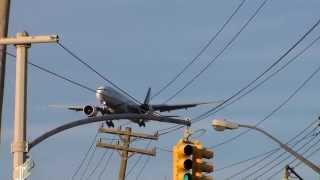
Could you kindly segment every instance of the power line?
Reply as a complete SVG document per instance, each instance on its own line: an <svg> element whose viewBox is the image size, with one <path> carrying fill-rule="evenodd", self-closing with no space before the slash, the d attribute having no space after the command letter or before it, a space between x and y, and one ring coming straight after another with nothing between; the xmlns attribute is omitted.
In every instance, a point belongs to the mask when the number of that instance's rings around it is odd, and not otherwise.
<svg viewBox="0 0 320 180"><path fill-rule="evenodd" d="M95 147L94 148L93 151L88 160L83 172L82 172L80 176L80 180L82 180L85 176L86 172L87 172L92 161L95 155L96 149L98 149L94 146L92 145L96 144L94 142L91 146Z"/></svg>
<svg viewBox="0 0 320 180"><path fill-rule="evenodd" d="M278 150L273 151L275 152L269 154L262 159L258 161L257 161L250 165L231 175L227 178L226 179L234 178L235 177L246 172L252 168L257 166L259 164L273 155L278 152L281 148L276 149ZM303 134L316 123L318 122L318 118L317 120L312 121L309 125L292 138L285 144L287 144L291 143L293 141ZM294 145L295 145L304 139L309 135L312 133L313 133L315 128L314 127L311 131L294 143Z"/></svg>
<svg viewBox="0 0 320 180"><path fill-rule="evenodd" d="M114 151L111 151L111 152L105 163L103 168L102 169L102 170L99 174L97 179L100 180L101 180L103 174L108 166L108 165L111 160L111 159L113 156Z"/></svg>
<svg viewBox="0 0 320 180"><path fill-rule="evenodd" d="M84 164L86 160L89 155L90 152L93 147L94 149L94 146L96 139L98 135L98 132L97 132L94 137L92 142L89 148L85 154L83 158L80 163L80 164L77 168L73 175L72 174L72 178L70 179L74 180L75 176L77 175Z"/></svg>
<svg viewBox="0 0 320 180"><path fill-rule="evenodd" d="M167 149L169 148L165 148L163 147L157 146L157 150L158 149L165 152L172 153L174 151Z"/></svg>
<svg viewBox="0 0 320 180"><path fill-rule="evenodd" d="M215 173L216 172L228 169L238 165L246 163L255 159L257 159L261 157L263 157L274 152L278 151L281 148L277 148L273 149L269 151L256 155L252 157L247 158L247 159L236 162L229 165L227 165L223 167L215 169Z"/></svg>
<svg viewBox="0 0 320 180"><path fill-rule="evenodd" d="M133 165L132 167L131 165L131 167L128 171L125 176L126 177L131 173L141 160L143 156L143 155L140 154L139 156ZM152 140L149 140L149 141L145 148L146 150L151 144Z"/></svg>
<svg viewBox="0 0 320 180"><path fill-rule="evenodd" d="M136 103L141 104L137 99L132 96L124 90L122 89L109 79L100 73L96 70L90 65L85 61L77 55L64 45L59 42L57 44L64 50L73 57L79 62L88 68L104 80L109 83L117 89L129 97L136 102Z"/></svg>
<svg viewBox="0 0 320 180"><path fill-rule="evenodd" d="M270 113L263 119L259 121L256 125L257 126L269 118L275 113L279 110L285 105L302 89L313 77L317 72L318 74L319 69L316 69L297 89L282 103ZM216 148L223 145L233 141L238 138L246 134L251 130L249 129L248 129L231 138L230 138L227 140L212 146L210 147L212 148ZM161 135L168 134L184 127L185 126L175 125L168 128L166 128L159 130L159 132L163 131L167 131L159 134ZM320 37L318 37L317 39L310 44L298 54L299 56L308 49L317 41L320 39ZM204 119L199 118L203 115L201 115L196 118L195 119L193 122L194 123L198 122ZM232 97L235 97L236 95L242 93L239 91L231 97L227 99L224 103L232 99ZM244 88L240 90L242 91L244 90L251 85L247 85L246 88ZM285 67L282 67L279 69L283 69ZM320 20L316 23L319 24ZM272 76L270 76L266 78L268 78L268 79ZM257 78L254 80L258 80L258 78ZM250 84L252 84L253 80ZM265 70L264 75L266 72ZM278 71L277 71L275 72L280 72ZM261 74L260 77L262 77ZM271 66L268 68L269 69ZM273 76L274 74L271 75Z"/></svg>
<svg viewBox="0 0 320 180"><path fill-rule="evenodd" d="M52 75L58 78L68 82L72 84L87 90L91 92L95 93L97 92L93 89L89 87L75 81L58 74L41 66L40 66L29 61L28 60L28 64L29 64L33 67L37 69ZM80 164L74 173L72 177L73 180L77 174L78 174L89 154L89 153L93 147L93 146L95 143L98 133L99 132L97 132L91 145L85 155ZM6 53L7 55L15 58L16 57L14 54L7 52ZM93 158L91 154L90 159L91 159ZM86 170L88 167L87 165ZM95 153L95 148L94 151Z"/></svg>
<svg viewBox="0 0 320 180"><path fill-rule="evenodd" d="M100 168L100 166L108 152L109 152L107 148L102 155L100 159L89 175L87 178L87 180L89 180L91 176L95 173L98 168L99 166ZM112 143L115 141L112 139L111 142Z"/></svg>
<svg viewBox="0 0 320 180"><path fill-rule="evenodd" d="M308 151L312 149L315 145L319 144L319 140L315 143L302 153L303 154L307 153ZM267 178L270 179L274 177L274 176L280 173L283 169L282 168ZM315 153L319 151L320 149L320 147L314 151L307 156L305 157L308 158L311 156ZM297 160L296 158L294 159L288 163L290 165L296 161ZM294 168L295 168L302 164L302 161L299 162L299 163L294 166Z"/></svg>
<svg viewBox="0 0 320 180"><path fill-rule="evenodd" d="M241 7L242 7L246 0L242 0L240 3L233 12L227 19L220 29L216 32L214 36L210 38L210 39L201 50L197 53L195 57L193 57L191 61L172 79L166 83L163 87L152 96L152 99L159 95L160 94L165 90L181 76L195 61L199 59L199 58L210 46L213 42L220 34L225 28L233 18L238 12Z"/></svg>
<svg viewBox="0 0 320 180"><path fill-rule="evenodd" d="M136 178L136 180L140 180L139 179L144 170L146 166L149 162L151 158L152 157L146 157L146 159L141 169L137 175Z"/></svg>
<svg viewBox="0 0 320 180"><path fill-rule="evenodd" d="M200 121L206 118L211 115L213 115L211 113L222 107L224 105L233 99L247 89L262 77L279 63L299 44L319 25L320 21L320 18L301 38L300 37L296 43L295 43L281 56L272 64L264 71L253 80L246 85L224 101L224 102L209 110L196 117L193 123L199 122ZM183 128L185 126L183 126L176 125L171 127L159 130L161 131L169 129L174 128L174 130L171 130L164 133L165 134L167 134L175 131L176 130ZM226 143L234 140L234 138L230 138L232 139L226 140ZM307 50L303 50L298 55L303 53ZM246 134L246 132L242 132L241 135ZM313 44L312 42L309 46L311 47ZM266 79L270 79L273 75L269 77ZM219 144L226 144L223 142ZM308 45L306 49L309 49ZM260 86L259 84L256 88ZM314 41L317 41L318 37L317 39ZM295 59L294 57L292 61ZM253 91L254 89L250 90Z"/></svg>
<svg viewBox="0 0 320 180"><path fill-rule="evenodd" d="M71 79L58 74L48 69L33 63L29 61L28 60L28 64L29 64L33 67L39 70L47 73L56 77L72 84L89 91L95 93L97 92L93 89L89 87L75 81ZM97 139L98 132L97 132L94 138L93 142L86 153L80 164L74 173L72 177L73 180L77 174L78 174L89 154L89 153L93 147L93 146L95 143L96 137ZM7 52L6 53L7 55L15 58L16 57L14 54ZM101 176L99 173L99 177L101 177L102 173ZM107 162L105 166L106 168L107 164ZM90 160L92 158L91 156Z"/></svg>
<svg viewBox="0 0 320 180"><path fill-rule="evenodd" d="M266 4L268 0L264 0L260 5L256 11L254 13L248 20L241 28L224 47L220 51L205 67L190 80L180 89L174 94L165 101L165 103L169 102L171 100L179 94L190 85L203 73L223 54L232 44L239 36L243 31L249 24L253 19L260 11L265 5Z"/></svg>
<svg viewBox="0 0 320 180"><path fill-rule="evenodd" d="M304 80L302 84L289 96L278 106L272 111L264 118L255 124L255 126L259 126L262 123L268 119L274 114L287 104L305 85L320 71L320 66L318 66L316 70L311 73L306 80ZM234 140L242 136L250 131L250 129L244 131L238 135L231 138L223 142L212 146L212 148L215 148L221 146Z"/></svg>
<svg viewBox="0 0 320 180"><path fill-rule="evenodd" d="M291 154L289 155L273 166L268 169L268 171L265 171L261 174L256 177L257 178L261 177L266 174L270 172L273 169L280 165L282 164L280 163L282 163L291 157ZM304 148L313 141L316 137L314 135L308 142L304 144L298 149L297 150L298 152ZM316 145L319 141L320 143L320 138L316 143ZM282 153L285 154L286 154L286 152ZM268 163L267 165L269 165Z"/></svg>
<svg viewBox="0 0 320 180"><path fill-rule="evenodd" d="M196 118L196 119L200 119L198 121L202 120L204 116L208 117L209 114L222 106L240 94L245 90L248 88L262 77L268 72L285 58L292 50L296 48L296 46L300 44L320 23L320 19L318 19L316 23L295 43L281 56L272 64L263 72L253 80L230 97L222 103L206 112Z"/></svg>
<svg viewBox="0 0 320 180"><path fill-rule="evenodd" d="M247 178L255 174L264 169L281 158L283 156L287 154L286 150L279 155L273 159L263 165L263 166L256 170L251 173L244 178ZM299 143L308 138L310 139L295 151L298 151L302 150L305 146L309 144L313 141L315 137L310 138L310 134L311 135L314 131L316 129L312 129L314 130L312 131L306 135L299 141L298 141L292 145L292 147L296 147ZM279 165L286 160L292 156L290 154L289 156L281 160L276 164L268 169L268 171L270 171ZM267 173L266 171L260 175L258 176L260 177Z"/></svg>
<svg viewBox="0 0 320 180"><path fill-rule="evenodd" d="M319 41L320 37L319 35L318 37L309 44L303 49L295 56L288 61L282 66L256 85L243 94L239 96L230 102L231 103L226 104L215 111L211 113L211 115L216 113L222 110L238 101L255 90L267 81L273 77L284 69L293 62L299 57L302 55L308 50L317 42ZM207 115L206 117L208 117Z"/></svg>
<svg viewBox="0 0 320 180"><path fill-rule="evenodd" d="M309 158L310 157L320 150L320 147L318 148L307 156L305 157ZM306 151L307 152L308 151L316 145L319 144L319 140L318 142L313 145L313 146L308 148ZM301 165L302 164L301 160L299 163L294 166L294 168L295 168ZM298 159L296 159L292 161L292 163L297 160Z"/></svg>
<svg viewBox="0 0 320 180"><path fill-rule="evenodd" d="M56 77L72 84L89 91L95 93L97 92L93 89L89 87L75 81L69 78L67 78L52 71L48 69L33 63L29 61L28 60L28 64L29 64L33 67L39 70L47 73ZM15 58L16 56L11 53L7 52L5 53L10 56Z"/></svg>

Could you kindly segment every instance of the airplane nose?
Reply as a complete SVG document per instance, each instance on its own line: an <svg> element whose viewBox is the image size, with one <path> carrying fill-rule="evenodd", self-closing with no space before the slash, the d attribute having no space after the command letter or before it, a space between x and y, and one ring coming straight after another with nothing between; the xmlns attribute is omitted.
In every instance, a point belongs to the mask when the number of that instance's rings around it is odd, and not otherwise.
<svg viewBox="0 0 320 180"><path fill-rule="evenodd" d="M96 97L98 100L102 100L105 93L103 90L99 89L97 89L96 92Z"/></svg>

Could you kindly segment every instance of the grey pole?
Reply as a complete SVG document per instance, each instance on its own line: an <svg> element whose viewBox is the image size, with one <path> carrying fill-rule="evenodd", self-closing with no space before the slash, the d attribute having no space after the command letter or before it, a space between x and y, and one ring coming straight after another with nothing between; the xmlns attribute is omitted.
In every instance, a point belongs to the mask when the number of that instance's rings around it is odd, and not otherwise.
<svg viewBox="0 0 320 180"><path fill-rule="evenodd" d="M277 143L286 151L302 162L315 171L319 174L320 174L320 168L308 160L306 159L301 155L296 152L287 145L283 143L267 132L262 129L259 128L255 126L239 124L238 126L256 130L262 133L270 138Z"/></svg>
<svg viewBox="0 0 320 180"><path fill-rule="evenodd" d="M0 45L0 143L1 145L2 129L2 112L3 100L4 90L5 76L6 56L6 45ZM10 0L0 0L0 38L3 38L7 36L8 29L8 25L10 8Z"/></svg>
<svg viewBox="0 0 320 180"><path fill-rule="evenodd" d="M12 144L11 149L13 156L13 180L22 179L21 171L21 167L25 160L25 156L27 151L26 132L26 114L27 108L26 110L27 96L27 56L28 50L27 50L30 46L26 44L15 45L17 50L16 65L16 72L15 95L15 106L14 127L14 131ZM27 33L17 33L17 38L24 37L28 35Z"/></svg>
<svg viewBox="0 0 320 180"><path fill-rule="evenodd" d="M27 59L28 53L28 49L32 43L42 43L57 42L59 37L55 36L30 36L25 32L21 33L17 33L16 37L4 38L0 38L0 44L5 45L12 44L16 46L16 68L15 99L15 108L14 121L13 138L11 146L11 150L13 159L13 172L12 179L17 180L23 179L23 165L25 161L26 153L28 152L28 148L26 140L26 129L27 127L26 122L27 106L26 108L27 100L27 65L28 61Z"/></svg>

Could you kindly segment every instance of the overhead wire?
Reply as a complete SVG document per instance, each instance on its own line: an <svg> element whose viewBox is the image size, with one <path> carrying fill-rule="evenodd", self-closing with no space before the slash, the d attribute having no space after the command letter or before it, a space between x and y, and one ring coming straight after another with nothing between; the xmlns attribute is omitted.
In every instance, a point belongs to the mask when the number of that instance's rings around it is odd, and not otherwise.
<svg viewBox="0 0 320 180"><path fill-rule="evenodd" d="M269 66L261 73L254 79L247 84L242 88L228 98L224 101L213 108L195 117L192 123L195 123L201 121L205 119L214 113L216 113L217 110L222 107L227 103L232 100L255 83L267 73L283 60L292 50L296 48L296 46L302 42L319 24L320 23L320 19L318 19L317 22L310 27L307 32L306 32L282 55L273 63ZM313 46L313 44L319 40L319 36L310 44L304 49L298 53L296 57L292 58L287 65L285 65L277 72L265 79L263 82L264 83L269 79L279 72L285 67L287 66L298 57L301 55L312 46ZM175 125L174 126L167 128L165 128L158 131L167 131L164 134L167 134L175 131L176 130L183 128L185 126ZM245 95L246 95L262 85L262 83L260 83L260 84L248 91ZM232 104L234 103L243 97L245 96L243 95L238 99L237 100L232 102ZM225 141L230 142L234 140L234 138L229 139L231 140L227 140ZM167 130L169 129L173 129L168 131ZM246 133L241 133L244 134Z"/></svg>
<svg viewBox="0 0 320 180"><path fill-rule="evenodd" d="M94 152L95 152L95 148L94 143L95 145L96 139L97 137L99 132L97 131L93 139L91 144L88 149L80 163L80 164L77 168L73 174L71 179L74 180L74 179L79 172L80 170L83 166L86 160L89 155L90 151L94 148Z"/></svg>
<svg viewBox="0 0 320 180"><path fill-rule="evenodd" d="M68 82L72 84L87 90L91 92L95 93L97 92L93 89L89 87L75 81L71 79L54 72L48 69L31 62L32 61L28 61L28 65L29 64L33 67L37 69L52 75L58 78ZM98 131L94 137L93 141L90 146L84 157L80 163L80 164L77 168L72 176L72 180L73 180L83 166L92 148L94 148L94 153L95 151L95 147L93 146L95 143L98 133ZM16 56L13 54L9 52L6 52L7 55L15 58ZM91 159L93 158L92 155L91 155L89 159ZM86 169L88 168L87 166Z"/></svg>
<svg viewBox="0 0 320 180"><path fill-rule="evenodd" d="M105 149L104 153L102 155L98 161L98 163L96 165L89 174L89 176L85 179L89 180L96 171L98 169L105 158L105 157L109 151L109 149ZM113 138L110 143L113 143L114 142Z"/></svg>
<svg viewBox="0 0 320 180"><path fill-rule="evenodd" d="M129 176L132 172L142 159L143 155L139 154L138 156L139 156L133 165L133 167L132 165L126 174L125 177ZM151 146L152 140L149 140L148 144L146 145L145 149L149 148L150 144Z"/></svg>
<svg viewBox="0 0 320 180"><path fill-rule="evenodd" d="M269 154L270 154L280 149L281 148L275 148L266 152L261 153L257 155L250 157L244 160L241 160L237 162L224 166L220 168L215 169L215 172L217 172L225 170L231 168L235 166L237 166L241 164L243 164L256 159L266 156Z"/></svg>
<svg viewBox="0 0 320 180"><path fill-rule="evenodd" d="M48 69L36 64L31 62L32 61L28 61L28 64L35 68L39 70L47 73L65 81L77 86L83 89L87 90L91 92L96 93L96 90L93 89L85 85L75 81L71 79L54 72ZM80 164L72 176L72 180L73 180L83 166L92 148L94 148L93 146L95 143L96 137L97 139L98 131L95 136L93 141L90 146L84 157L80 163ZM6 52L7 55L15 58L16 56L13 54L9 52ZM91 155L89 159L93 159L92 155ZM88 168L87 166L86 169ZM95 149L94 150L95 152Z"/></svg>
<svg viewBox="0 0 320 180"><path fill-rule="evenodd" d="M196 118L194 119L199 119L196 121L199 121L206 118L212 112L219 108L223 105L231 100L240 94L245 90L255 83L262 77L278 64L293 50L312 32L320 23L320 19L318 19L315 24L313 24L311 28L309 28L307 32L302 35L290 48L273 63L264 71L251 81L245 86L239 90L234 94L228 98L222 103L213 108L206 112L200 115Z"/></svg>
<svg viewBox="0 0 320 180"><path fill-rule="evenodd" d="M75 81L71 79L54 72L48 69L31 62L32 61L28 61L28 64L37 69L41 71L45 72L58 78L70 83L79 87L83 89L87 90L91 92L96 93L96 90L93 89L85 85ZM14 54L7 52L5 53L10 56L15 58L16 56Z"/></svg>
<svg viewBox="0 0 320 180"><path fill-rule="evenodd" d="M230 179L235 177L246 172L251 169L258 166L261 163L265 160L274 155L281 150L281 148L277 148L274 152L267 155L262 159L257 161L235 173L226 178L226 179ZM291 143L295 140L302 135L311 128L312 128L312 126L318 123L318 119L317 119L313 121L306 127L293 137L286 142L286 144L290 144ZM294 143L294 145L298 144L299 143L311 134L312 134L317 127L314 127L313 129L301 138Z"/></svg>
<svg viewBox="0 0 320 180"><path fill-rule="evenodd" d="M319 138L319 140L303 152L302 155L306 154L308 151L312 149L315 145L319 144L320 140ZM318 148L314 151L308 155L304 157L308 159L311 156L315 153L319 151L320 149L320 147ZM282 167L281 169L277 171L273 174L266 179L270 179L272 178L278 174L282 171ZM298 160L296 158L294 159L287 164L290 165L296 161ZM298 161L300 162L293 167L295 168L302 164L304 162L300 161Z"/></svg>
<svg viewBox="0 0 320 180"><path fill-rule="evenodd" d="M123 89L121 88L108 78L100 73L96 70L84 60L77 55L72 51L64 45L62 43L58 42L57 44L64 50L73 57L79 62L92 71L104 80L120 91L126 95L134 101L139 104L143 104L141 102L132 96L127 92Z"/></svg>
<svg viewBox="0 0 320 180"><path fill-rule="evenodd" d="M285 151L283 152L271 160L262 165L262 166L244 177L247 178L254 175L255 174L265 169L270 165L278 161L280 161L279 162L269 168L268 167L268 171L270 171L278 166L285 161L291 157L291 155L289 155L283 159L279 159L288 153ZM314 140L315 138L314 136L310 136L314 131L316 129L312 129L314 130L312 131L306 135L298 141L293 144L292 147L293 148L294 148L298 145L300 145L300 144L303 140L307 140L307 138L311 138L301 146L294 151L296 151L298 152L304 148ZM265 172L257 176L259 177L263 176L263 175L268 172L264 171Z"/></svg>
<svg viewBox="0 0 320 180"><path fill-rule="evenodd" d="M307 154L306 158L309 158L317 152L320 151L320 147L318 148L312 152L308 155ZM301 165L302 164L304 163L301 161L295 165L294 164L294 168L295 168ZM313 145L313 147L309 147L309 149L307 149L305 153L308 151L316 145L319 144L319 141ZM298 159L294 159L292 162L296 161Z"/></svg>
<svg viewBox="0 0 320 180"><path fill-rule="evenodd" d="M289 60L283 65L271 74L257 84L246 92L234 99L230 102L226 104L224 103L225 104L211 113L214 114L233 104L238 101L245 96L249 94L255 90L267 81L269 80L284 69L302 55L308 50L317 42L320 40L320 36L319 36L315 39L298 53L292 58ZM162 134L167 134L173 132L178 129L180 129L184 126L176 125L168 128L166 128L159 130L159 132L164 131L168 131L164 133ZM199 120L202 115L201 115L197 117L196 116L195 120ZM203 119L205 118L203 117L202 117ZM227 99L226 101L228 101ZM243 134L245 134L244 132ZM172 130L169 130L170 129Z"/></svg>
<svg viewBox="0 0 320 180"><path fill-rule="evenodd" d="M248 92L251 92L264 83L272 77L278 73L291 63L297 58L307 51L310 48L320 39L320 36L319 36L295 56L291 59L285 64L276 71L270 75L262 81L247 92L243 95L236 99L237 100L238 100L243 97L243 96L248 94ZM163 133L158 133L161 135L168 134L184 127L185 126L175 125L168 128L161 129L158 131ZM235 136L229 139L218 144L212 146L212 148L214 148L218 147L235 140L236 139L242 136L251 130L246 130ZM279 109L285 104L278 106L280 107L273 111L267 116L258 123L257 122L258 125L267 119L274 114L277 110L278 109ZM196 117L194 121L192 122L194 123L198 122L204 119L205 118L199 118L203 115L199 115L201 116ZM241 92L239 90L236 94L239 94L244 90L244 89L245 88L241 89ZM228 101L232 99L233 98L228 98L224 103ZM294 92L292 95L294 96L297 92ZM288 101L293 97L291 97L289 96ZM235 93L232 97L234 97L236 96ZM236 102L234 101L230 102L232 103ZM299 91L300 88L296 89ZM250 83L253 84L253 81ZM304 83L301 85L304 86ZM314 76L312 75L311 74L312 77L311 78ZM287 101L283 102L286 103L286 102ZM319 20L318 23L319 25ZM307 82L309 81L308 79ZM248 87L251 85L247 86ZM164 131L166 132L161 132Z"/></svg>
<svg viewBox="0 0 320 180"><path fill-rule="evenodd" d="M319 41L320 37L319 35L316 39L315 39L298 53L292 58L289 60L283 65L279 68L264 79L253 87L246 92L241 95L237 97L227 104L226 104L215 111L214 112L213 111L211 115L216 113L222 110L238 101L242 98L255 90L267 81L273 77L284 69L293 62L299 57L302 55L308 50L317 42Z"/></svg>
<svg viewBox="0 0 320 180"><path fill-rule="evenodd" d="M101 172L100 170L100 172L97 179L100 180L102 179L102 176L103 174L106 170L111 160L111 159L113 156L114 151L111 151L111 152L106 161L105 162L104 166L103 167Z"/></svg>
<svg viewBox="0 0 320 180"><path fill-rule="evenodd" d="M272 170L280 165L287 160L292 156L290 153L289 155L279 161L279 162L267 169L269 171L265 171L254 178L259 178L270 172L272 171L270 170ZM313 141L316 137L314 135L313 137L299 148L295 151L298 152L302 150ZM287 154L287 152L282 153L280 156L279 154L279 159L282 155L283 154ZM320 139L316 142L316 143L320 142ZM256 173L256 172L251 175L251 176ZM271 161L270 164L272 163ZM269 165L268 163L267 165Z"/></svg>
<svg viewBox="0 0 320 180"><path fill-rule="evenodd" d="M181 88L177 91L164 102L166 103L173 99L185 89L189 86L199 77L224 53L232 44L239 36L243 31L249 24L257 15L269 0L264 0L257 9L254 13L235 35L232 38L219 52L204 68L203 67L199 73L198 73Z"/></svg>
<svg viewBox="0 0 320 180"><path fill-rule="evenodd" d="M289 102L292 98L296 96L296 95L302 88L306 86L306 85L320 70L320 66L319 66L306 78L308 79L304 80L302 84L289 96L278 106L272 111L264 118L255 124L255 126L259 126L262 123L268 119L274 114L278 111ZM242 136L250 131L250 129L248 129L237 135L223 142L212 146L212 148L214 148L218 147L235 140L236 139Z"/></svg>
<svg viewBox="0 0 320 180"><path fill-rule="evenodd" d="M93 151L89 157L89 158L84 168L84 170L81 174L80 176L80 180L82 180L84 177L85 179L85 177L90 165L94 158L97 148L94 146L92 145L96 145L95 144L94 142L90 147L93 146L94 147L93 150Z"/></svg>
<svg viewBox="0 0 320 180"><path fill-rule="evenodd" d="M146 167L146 166L149 162L151 158L149 155L147 158L146 156L146 159L142 167L138 173L136 177L136 180L141 180L139 179L141 175Z"/></svg>
<svg viewBox="0 0 320 180"><path fill-rule="evenodd" d="M201 55L205 52L216 39L229 23L238 12L242 6L243 6L246 1L247 0L242 0L236 8L220 28L201 49L192 59L180 72L169 81L158 91L150 98L152 99L158 96L179 78L194 62L198 60Z"/></svg>

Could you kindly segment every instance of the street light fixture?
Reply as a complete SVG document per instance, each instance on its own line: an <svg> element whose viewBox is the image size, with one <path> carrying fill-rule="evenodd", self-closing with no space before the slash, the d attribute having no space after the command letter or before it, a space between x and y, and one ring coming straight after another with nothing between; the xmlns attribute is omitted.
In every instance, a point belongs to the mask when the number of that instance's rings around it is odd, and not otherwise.
<svg viewBox="0 0 320 180"><path fill-rule="evenodd" d="M267 136L277 143L286 151L301 161L309 167L319 174L320 174L320 168L302 156L292 149L287 145L283 143L273 136L267 132L262 129L258 128L259 127L249 125L239 124L225 120L226 119L220 120L216 119L212 121L212 125L215 130L218 131L223 131L226 129L232 130L241 127L252 129L260 132Z"/></svg>

